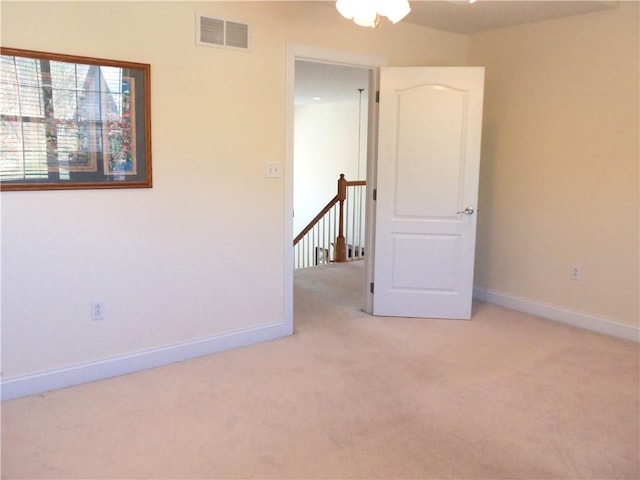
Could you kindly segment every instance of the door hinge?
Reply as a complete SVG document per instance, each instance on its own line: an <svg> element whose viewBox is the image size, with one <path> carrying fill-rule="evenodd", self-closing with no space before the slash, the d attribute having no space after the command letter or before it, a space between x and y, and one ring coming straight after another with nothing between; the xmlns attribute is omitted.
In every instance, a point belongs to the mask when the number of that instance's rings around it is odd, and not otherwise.
<svg viewBox="0 0 640 480"><path fill-rule="evenodd" d="M374 292L374 282L371 282L370 285L370 293L373 294Z"/></svg>
<svg viewBox="0 0 640 480"><path fill-rule="evenodd" d="M380 102L380 91L378 91L380 90L376 91L375 102L378 103Z"/></svg>
<svg viewBox="0 0 640 480"><path fill-rule="evenodd" d="M372 196L373 200L376 201L377 199L377 189L373 189Z"/></svg>

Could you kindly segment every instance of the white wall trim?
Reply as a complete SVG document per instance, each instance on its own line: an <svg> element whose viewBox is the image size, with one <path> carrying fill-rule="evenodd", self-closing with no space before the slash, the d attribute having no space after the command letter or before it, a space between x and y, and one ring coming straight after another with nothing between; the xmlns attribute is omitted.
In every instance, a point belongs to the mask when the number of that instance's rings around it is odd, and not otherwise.
<svg viewBox="0 0 640 480"><path fill-rule="evenodd" d="M371 68L378 68L387 64L386 58L382 56L374 55L338 50L310 45L294 43L287 43L286 47L288 59L295 61L296 59L335 64L340 64L349 66Z"/></svg>
<svg viewBox="0 0 640 480"><path fill-rule="evenodd" d="M0 385L0 397L3 401L100 380L163 366L235 348L249 345L285 336L290 334L284 323L275 323L236 332L209 337L106 359L98 361L86 363L3 379Z"/></svg>
<svg viewBox="0 0 640 480"><path fill-rule="evenodd" d="M640 327L623 324L615 321L590 314L571 310L555 305L548 304L530 299L501 293L481 288L474 288L474 298L483 301L526 313L604 334L640 343Z"/></svg>

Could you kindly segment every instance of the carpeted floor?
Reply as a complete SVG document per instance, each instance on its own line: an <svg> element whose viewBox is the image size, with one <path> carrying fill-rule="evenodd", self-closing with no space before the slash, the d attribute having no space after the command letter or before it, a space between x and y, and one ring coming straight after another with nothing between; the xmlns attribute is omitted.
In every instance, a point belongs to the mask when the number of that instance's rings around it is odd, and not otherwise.
<svg viewBox="0 0 640 480"><path fill-rule="evenodd" d="M639 345L482 303L475 304L472 321L455 321L372 317L361 313L361 264L295 272L295 336L139 373L7 402L2 405L2 478L95 479L367 478L376 479L636 479L640 478Z"/></svg>

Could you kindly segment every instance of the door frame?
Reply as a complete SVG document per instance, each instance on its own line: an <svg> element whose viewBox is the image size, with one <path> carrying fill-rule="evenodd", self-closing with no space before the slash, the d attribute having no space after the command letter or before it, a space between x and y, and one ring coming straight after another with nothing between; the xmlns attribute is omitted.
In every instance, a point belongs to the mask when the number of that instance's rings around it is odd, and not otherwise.
<svg viewBox="0 0 640 480"><path fill-rule="evenodd" d="M367 255L365 255L365 301L362 309L368 313L372 313L373 297L367 287L373 279L374 238L373 237L375 217L372 192L375 187L377 148L377 120L378 116L375 94L378 88L380 67L386 66L387 62L385 57L347 52L300 44L287 43L286 48L285 71L285 148L284 177L284 272L284 307L283 318L288 331L293 332L293 253L292 240L294 235L293 228L293 191L294 183L293 168L294 164L293 151L294 133L295 61L300 60L364 68L369 69L369 97L367 145L367 190L365 243L367 247Z"/></svg>

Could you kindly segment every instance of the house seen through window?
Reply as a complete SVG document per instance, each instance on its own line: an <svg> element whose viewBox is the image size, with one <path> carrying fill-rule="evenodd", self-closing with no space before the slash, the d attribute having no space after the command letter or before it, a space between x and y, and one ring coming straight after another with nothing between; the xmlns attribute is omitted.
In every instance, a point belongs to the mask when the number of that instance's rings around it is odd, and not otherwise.
<svg viewBox="0 0 640 480"><path fill-rule="evenodd" d="M67 180L73 172L100 172L106 169L102 162L108 158L109 171L126 171L136 159L132 157L132 142L131 119L133 107L131 96L133 78L123 77L123 70L117 67L71 63L46 59L28 58L1 55L0 63L0 181L49 179Z"/></svg>

